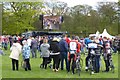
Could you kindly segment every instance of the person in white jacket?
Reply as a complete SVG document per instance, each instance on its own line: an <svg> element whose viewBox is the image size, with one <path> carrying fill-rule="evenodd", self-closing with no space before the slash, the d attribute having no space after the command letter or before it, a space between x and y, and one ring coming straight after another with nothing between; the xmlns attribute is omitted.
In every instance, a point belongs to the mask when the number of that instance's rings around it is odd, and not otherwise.
<svg viewBox="0 0 120 80"><path fill-rule="evenodd" d="M22 48L23 47L19 44L21 43L19 43L15 40L13 44L10 49L11 53L9 57L11 58L12 62L12 69L14 72L15 68L15 64L16 66L16 70L18 70L18 65L19 67L18 63L19 65L19 58Z"/></svg>

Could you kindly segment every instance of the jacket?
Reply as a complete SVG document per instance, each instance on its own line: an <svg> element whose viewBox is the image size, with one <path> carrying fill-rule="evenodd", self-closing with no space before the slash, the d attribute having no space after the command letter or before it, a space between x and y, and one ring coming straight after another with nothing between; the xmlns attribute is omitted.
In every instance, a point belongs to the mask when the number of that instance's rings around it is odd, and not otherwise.
<svg viewBox="0 0 120 80"><path fill-rule="evenodd" d="M29 45L25 44L22 49L23 60L24 59L29 59L30 57L30 49Z"/></svg>
<svg viewBox="0 0 120 80"><path fill-rule="evenodd" d="M67 52L68 50L68 43L63 39L61 39L59 43L60 51L61 52Z"/></svg>
<svg viewBox="0 0 120 80"><path fill-rule="evenodd" d="M37 49L38 44L37 39L36 41L35 39L31 41L31 48L33 49Z"/></svg>
<svg viewBox="0 0 120 80"><path fill-rule="evenodd" d="M41 44L40 48L42 57L49 57L50 53L49 49L50 45L46 43L42 43L44 44Z"/></svg>
<svg viewBox="0 0 120 80"><path fill-rule="evenodd" d="M56 54L54 55L59 54L61 53L59 53L60 51L59 43L56 41L52 41L50 44L50 50L52 55Z"/></svg>
<svg viewBox="0 0 120 80"><path fill-rule="evenodd" d="M19 60L19 56L21 52L22 48L22 46L18 43L13 43L13 44L10 49L11 53L9 57L13 59Z"/></svg>

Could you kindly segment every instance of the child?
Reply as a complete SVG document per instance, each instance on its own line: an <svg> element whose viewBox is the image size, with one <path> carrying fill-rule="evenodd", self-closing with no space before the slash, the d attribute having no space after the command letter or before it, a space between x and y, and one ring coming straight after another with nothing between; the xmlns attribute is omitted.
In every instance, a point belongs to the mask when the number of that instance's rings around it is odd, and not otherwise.
<svg viewBox="0 0 120 80"><path fill-rule="evenodd" d="M29 45L28 45L26 40L25 40L21 43L23 43L22 53L25 64L25 71L30 70L31 70L30 61L29 63L30 59L30 49Z"/></svg>

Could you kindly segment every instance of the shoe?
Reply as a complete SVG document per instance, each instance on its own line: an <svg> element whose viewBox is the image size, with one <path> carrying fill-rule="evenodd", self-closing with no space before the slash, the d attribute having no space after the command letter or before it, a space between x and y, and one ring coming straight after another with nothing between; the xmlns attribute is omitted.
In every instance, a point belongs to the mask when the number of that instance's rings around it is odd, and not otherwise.
<svg viewBox="0 0 120 80"><path fill-rule="evenodd" d="M85 67L85 71L88 71L88 67Z"/></svg>
<svg viewBox="0 0 120 80"><path fill-rule="evenodd" d="M85 69L85 71L88 71L88 69Z"/></svg>
<svg viewBox="0 0 120 80"><path fill-rule="evenodd" d="M57 70L53 69L54 72Z"/></svg>
<svg viewBox="0 0 120 80"><path fill-rule="evenodd" d="M94 73L99 73L99 71L95 71Z"/></svg>
<svg viewBox="0 0 120 80"><path fill-rule="evenodd" d="M70 72L71 71L67 71L68 75Z"/></svg>
<svg viewBox="0 0 120 80"><path fill-rule="evenodd" d="M27 71L27 68L25 68L25 71Z"/></svg>
<svg viewBox="0 0 120 80"><path fill-rule="evenodd" d="M50 63L49 68L52 69L52 65Z"/></svg>
<svg viewBox="0 0 120 80"><path fill-rule="evenodd" d="M76 73L72 72L73 75Z"/></svg>
<svg viewBox="0 0 120 80"><path fill-rule="evenodd" d="M93 70L91 73L92 74L94 74Z"/></svg>
<svg viewBox="0 0 120 80"><path fill-rule="evenodd" d="M63 68L60 69L63 70Z"/></svg>
<svg viewBox="0 0 120 80"><path fill-rule="evenodd" d="M60 70L56 69L56 73L57 72Z"/></svg>
<svg viewBox="0 0 120 80"><path fill-rule="evenodd" d="M103 70L105 71L101 71L104 72L110 72L106 70Z"/></svg>

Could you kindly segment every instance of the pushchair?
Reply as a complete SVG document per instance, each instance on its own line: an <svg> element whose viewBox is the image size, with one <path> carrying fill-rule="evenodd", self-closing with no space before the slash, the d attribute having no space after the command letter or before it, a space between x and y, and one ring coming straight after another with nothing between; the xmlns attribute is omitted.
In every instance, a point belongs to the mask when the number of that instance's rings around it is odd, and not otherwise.
<svg viewBox="0 0 120 80"><path fill-rule="evenodd" d="M52 69L52 65L51 62L52 60L50 56L47 62L48 65L49 63L49 68ZM44 63L40 64L40 68L43 68L43 64Z"/></svg>

